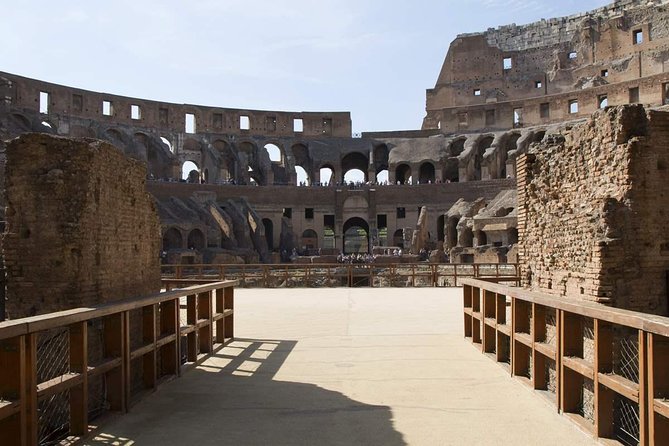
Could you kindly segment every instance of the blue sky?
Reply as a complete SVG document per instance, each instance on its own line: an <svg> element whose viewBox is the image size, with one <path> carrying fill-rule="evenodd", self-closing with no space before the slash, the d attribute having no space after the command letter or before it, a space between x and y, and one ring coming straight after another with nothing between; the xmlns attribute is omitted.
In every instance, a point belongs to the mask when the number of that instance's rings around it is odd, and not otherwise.
<svg viewBox="0 0 669 446"><path fill-rule="evenodd" d="M4 8L0 18L0 70L87 89L155 100L239 108L299 111L351 111L354 131L392 130L420 128L424 112L425 89L433 87L449 45L458 33L479 31L509 23L521 24L605 6L609 1L479 0L464 1L444 0L322 0L315 2L304 0L184 0L38 1L25 0Z"/></svg>

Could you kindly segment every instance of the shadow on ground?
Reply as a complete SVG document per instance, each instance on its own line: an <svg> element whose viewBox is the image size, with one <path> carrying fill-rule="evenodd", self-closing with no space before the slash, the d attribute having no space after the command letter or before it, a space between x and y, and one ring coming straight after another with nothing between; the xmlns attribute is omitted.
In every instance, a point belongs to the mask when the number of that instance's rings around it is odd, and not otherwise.
<svg viewBox="0 0 669 446"><path fill-rule="evenodd" d="M402 435L393 428L391 409L386 406L369 405L353 400L338 392L327 390L312 384L278 381L273 378L295 346L296 341L278 340L236 339L197 368L185 373L183 377L166 384L132 409L130 413L103 427L95 439L84 443L94 445L249 445L373 445L396 446L405 445Z"/></svg>

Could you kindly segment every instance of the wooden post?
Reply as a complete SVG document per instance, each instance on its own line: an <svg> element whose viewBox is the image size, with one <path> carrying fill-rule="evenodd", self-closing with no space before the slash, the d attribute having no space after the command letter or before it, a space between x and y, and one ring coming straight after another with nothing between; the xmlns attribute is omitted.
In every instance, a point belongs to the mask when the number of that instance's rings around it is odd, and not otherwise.
<svg viewBox="0 0 669 446"><path fill-rule="evenodd" d="M180 342L181 338L180 334L179 311L179 297L171 300L165 301L160 304L160 328L162 336L174 335L174 341L163 345L161 349L161 375L173 375L178 376L180 373Z"/></svg>
<svg viewBox="0 0 669 446"><path fill-rule="evenodd" d="M127 358L124 352L125 348L124 343L125 319L122 313L116 313L105 318L104 323L104 345L105 357L109 359L116 358L121 358L121 365L106 373L107 395L111 410L125 412L127 411L126 386L125 371Z"/></svg>
<svg viewBox="0 0 669 446"><path fill-rule="evenodd" d="M639 378L639 399L638 403L639 409L640 446L645 446L649 444L649 417L654 415L654 407L653 400L648 398L648 386L647 337L646 333L642 330L638 330L638 356Z"/></svg>
<svg viewBox="0 0 669 446"><path fill-rule="evenodd" d="M229 286L224 289L224 305L225 309L234 310L234 288L231 286ZM234 313L226 317L224 328L224 338L234 339Z"/></svg>
<svg viewBox="0 0 669 446"><path fill-rule="evenodd" d="M155 389L157 385L157 351L156 347L157 333L157 304L142 307L142 336L144 345L153 344L153 350L142 357L143 365L143 380L145 388Z"/></svg>
<svg viewBox="0 0 669 446"><path fill-rule="evenodd" d="M612 391L599 383L599 373L613 373L613 333L612 326L605 322L596 319L594 320L595 352L594 364L595 416L595 436L602 438L612 438L613 434L614 420L614 409L613 405L614 395Z"/></svg>
<svg viewBox="0 0 669 446"><path fill-rule="evenodd" d="M0 420L0 444L9 446L26 444L26 405L24 397L26 386L26 348L24 335L0 341L0 399L12 401L20 405L20 412L7 418Z"/></svg>
<svg viewBox="0 0 669 446"><path fill-rule="evenodd" d="M197 294L198 301L197 305L198 309L198 319L207 319L208 324L200 328L198 334L200 352L209 353L213 351L213 322L212 299L212 295L211 291Z"/></svg>
<svg viewBox="0 0 669 446"><path fill-rule="evenodd" d="M546 370L546 359L543 354L537 354L535 343L544 343L546 338L546 310L544 306L532 303L532 310L533 314L532 323L532 329L531 329L533 345L532 350L532 378L533 388L539 390L547 390L547 386L545 370Z"/></svg>
<svg viewBox="0 0 669 446"><path fill-rule="evenodd" d="M197 362L198 346L197 339L198 331L194 330L187 334L187 358L189 362ZM196 295L187 295L187 324L194 327L197 323L198 319L197 308L197 300Z"/></svg>
<svg viewBox="0 0 669 446"><path fill-rule="evenodd" d="M82 383L70 389L69 395L70 413L70 433L79 436L87 434L88 430L88 346L87 321L74 324L69 327L69 338L70 352L69 356L70 364L70 371L81 374L83 379Z"/></svg>
<svg viewBox="0 0 669 446"><path fill-rule="evenodd" d="M25 421L25 432L24 437L26 446L38 446L38 423L37 376L37 333L29 333L23 337L25 341L25 374L26 372L25 386L22 398L24 407L23 414Z"/></svg>

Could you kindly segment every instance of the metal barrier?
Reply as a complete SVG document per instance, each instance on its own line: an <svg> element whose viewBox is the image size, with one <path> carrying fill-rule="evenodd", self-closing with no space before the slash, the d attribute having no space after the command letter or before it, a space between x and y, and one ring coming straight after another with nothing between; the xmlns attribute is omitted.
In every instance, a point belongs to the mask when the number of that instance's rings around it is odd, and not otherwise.
<svg viewBox="0 0 669 446"><path fill-rule="evenodd" d="M182 374L183 362L197 362L203 359L203 355L213 352L215 343L223 343L234 336L234 281L224 281L86 308L80 308L0 323L0 444L30 446L47 443L68 436L82 437L89 432L89 418L98 414L91 412L102 406L111 411L126 412L140 394L133 394L133 389L154 390L162 379ZM181 300L185 302L186 324L180 324ZM92 335L99 330L99 336Z"/></svg>
<svg viewBox="0 0 669 446"><path fill-rule="evenodd" d="M490 358L506 366L509 372L549 398L559 411L596 437L608 443L652 445L668 444L669 435L669 318L608 307L598 304L568 299L473 279L464 279L464 334Z"/></svg>
<svg viewBox="0 0 669 446"><path fill-rule="evenodd" d="M459 264L403 263L385 264L372 263L364 264L250 264L232 265L228 264L174 265L161 265L164 283L174 282L183 283L181 279L198 279L198 283L208 280L238 280L241 287L250 288L330 287L434 287L459 286L462 278L479 278L494 279L505 282L519 283L518 264Z"/></svg>

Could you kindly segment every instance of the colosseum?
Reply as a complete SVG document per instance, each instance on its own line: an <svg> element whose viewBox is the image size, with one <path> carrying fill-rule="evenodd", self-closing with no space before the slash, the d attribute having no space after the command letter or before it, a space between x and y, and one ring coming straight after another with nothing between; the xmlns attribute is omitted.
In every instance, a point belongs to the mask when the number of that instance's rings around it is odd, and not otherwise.
<svg viewBox="0 0 669 446"><path fill-rule="evenodd" d="M30 131L106 140L148 166L148 189L157 200L162 227L165 262L275 262L294 250L305 255L369 252L378 247L397 247L412 250L444 251L450 259L462 262L516 262L516 161L535 143L590 116L596 110L615 105L640 103L655 107L669 103L669 76L667 72L669 20L663 1L622 1L585 13L518 26L508 25L478 33L460 35L452 42L435 86L426 91L426 113L421 130L366 133L352 137L349 112L298 112L249 110L166 103L89 91L0 72L0 133L5 140ZM412 245L422 207L426 209L426 235ZM365 177L361 184L348 185L347 173L355 170ZM298 169L307 180L298 182Z"/></svg>
<svg viewBox="0 0 669 446"><path fill-rule="evenodd" d="M256 110L172 103L92 91L0 71L0 153L2 248L0 323L0 444L34 445L89 435L89 421L109 412L127 412L132 404L170 377L180 377L186 364L207 373L191 373L196 384L167 398L185 405L177 410L166 403L100 440L106 444L135 444L157 430L155 438L183 445L190 434L242 444L254 435L255 443L304 444L327 433L325 444L403 444L446 438L456 444L567 442L548 415L532 413L531 404L460 349L460 331L488 357L543 396L584 431L611 444L666 444L669 433L669 273L667 172L669 168L669 0L617 0L604 7L565 17L459 35L450 45L434 87L427 89L422 129L354 134L350 112ZM280 287L352 287L355 270L387 289L323 295L244 290L247 300L234 304L236 281L224 276L224 268L243 270L286 269ZM327 270L327 282L289 282L289 274L309 276L311 269ZM235 338L233 314L241 308L246 330L258 338ZM451 281L436 281L439 268L453 268ZM390 288L424 286L425 293L410 293ZM415 284L418 267L427 267L425 283ZM351 254L364 265L340 265ZM285 361L295 348L300 354L297 362ZM411 277L392 271L410 265ZM239 437L220 437L213 427ZM479 274L483 264L497 275ZM219 347L228 349L207 364ZM182 278L180 270L200 271Z"/></svg>

